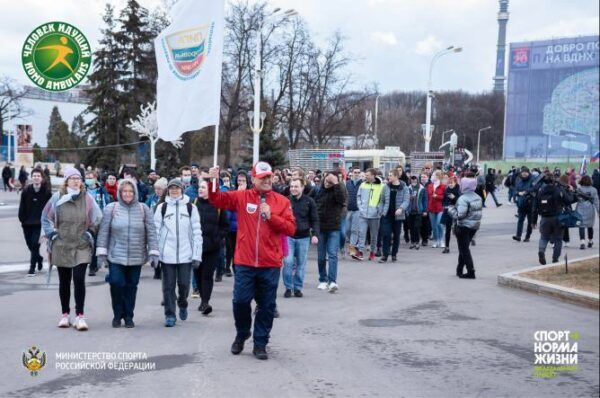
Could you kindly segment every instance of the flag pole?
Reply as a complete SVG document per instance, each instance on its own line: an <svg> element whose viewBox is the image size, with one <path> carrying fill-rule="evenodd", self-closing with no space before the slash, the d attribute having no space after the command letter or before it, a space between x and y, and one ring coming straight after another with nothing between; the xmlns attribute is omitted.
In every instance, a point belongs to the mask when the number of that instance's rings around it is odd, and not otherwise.
<svg viewBox="0 0 600 398"><path fill-rule="evenodd" d="M214 141L213 162L213 167L217 167L218 157L218 150L219 128L219 124L215 125ZM218 177L217 179L213 179L212 190L213 194L217 189L217 183Z"/></svg>

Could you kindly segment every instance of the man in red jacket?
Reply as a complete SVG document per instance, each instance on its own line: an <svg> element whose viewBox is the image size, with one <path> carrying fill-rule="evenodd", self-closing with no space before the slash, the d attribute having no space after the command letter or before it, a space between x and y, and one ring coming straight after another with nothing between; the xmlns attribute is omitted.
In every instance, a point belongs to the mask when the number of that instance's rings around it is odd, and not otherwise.
<svg viewBox="0 0 600 398"><path fill-rule="evenodd" d="M272 191L272 168L267 162L258 161L252 170L253 189L224 192L209 190L208 202L218 208L237 212L238 228L234 258L235 276L233 298L233 312L237 334L230 351L236 356L243 351L245 341L251 336L252 319L251 314L251 302L255 298L258 308L255 318L253 335L254 345L253 354L259 359L268 359L266 348L272 326L276 304L276 296L282 262L284 257L282 243L285 236L294 236L296 225L290 202L286 197ZM210 169L209 176L212 180L219 178L219 166Z"/></svg>

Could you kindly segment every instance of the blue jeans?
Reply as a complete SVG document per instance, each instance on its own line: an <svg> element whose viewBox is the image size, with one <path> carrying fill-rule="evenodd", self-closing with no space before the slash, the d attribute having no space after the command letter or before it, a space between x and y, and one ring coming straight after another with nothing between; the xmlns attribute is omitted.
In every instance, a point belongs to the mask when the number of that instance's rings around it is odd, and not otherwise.
<svg viewBox="0 0 600 398"><path fill-rule="evenodd" d="M430 212L429 215L430 222L433 235L433 241L436 242L440 242L443 238L443 228L441 224L441 219L443 212L436 213Z"/></svg>
<svg viewBox="0 0 600 398"><path fill-rule="evenodd" d="M386 257L390 255L390 245L391 247L391 256L397 256L400 240L400 236L402 228L402 220L391 220L386 216L383 217L381 222L382 238L382 246L383 256ZM393 240L391 239L393 234Z"/></svg>
<svg viewBox="0 0 600 398"><path fill-rule="evenodd" d="M318 260L319 282L337 282L337 265L339 246L339 230L334 231L321 231L320 233L318 245ZM326 266L327 258L329 261L329 268L327 272Z"/></svg>
<svg viewBox="0 0 600 398"><path fill-rule="evenodd" d="M303 283L304 279L306 262L310 243L310 237L296 239L288 237L289 252L287 257L284 259L283 272L283 281L286 289L302 291ZM294 272L294 267L295 269L295 275Z"/></svg>
<svg viewBox="0 0 600 398"><path fill-rule="evenodd" d="M118 264L109 263L110 280L110 289L114 319L133 319L136 299L137 289L140 277L141 270L141 266L126 266Z"/></svg>
<svg viewBox="0 0 600 398"><path fill-rule="evenodd" d="M276 306L276 296L280 273L280 268L258 268L238 265L234 265L235 271L233 298L233 312L237 334L238 338L245 339L249 338L251 334L252 321L251 310L251 303L253 299L256 301L258 309L255 318L253 336L254 344L258 346L265 346L268 344L269 336L273 323L274 313Z"/></svg>

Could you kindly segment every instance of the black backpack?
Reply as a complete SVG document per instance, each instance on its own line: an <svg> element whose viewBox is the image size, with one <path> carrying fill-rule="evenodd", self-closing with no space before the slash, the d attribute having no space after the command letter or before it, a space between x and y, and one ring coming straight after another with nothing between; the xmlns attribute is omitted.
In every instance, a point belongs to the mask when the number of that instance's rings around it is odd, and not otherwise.
<svg viewBox="0 0 600 398"><path fill-rule="evenodd" d="M538 213L543 216L551 216L556 215L559 209L558 208L556 189L553 185L546 185L539 190L538 195Z"/></svg>
<svg viewBox="0 0 600 398"><path fill-rule="evenodd" d="M163 202L163 206L161 206L161 215L163 222L166 213L167 207L166 202ZM188 202L186 205L188 213L188 215L191 219L192 210L193 206L192 204Z"/></svg>

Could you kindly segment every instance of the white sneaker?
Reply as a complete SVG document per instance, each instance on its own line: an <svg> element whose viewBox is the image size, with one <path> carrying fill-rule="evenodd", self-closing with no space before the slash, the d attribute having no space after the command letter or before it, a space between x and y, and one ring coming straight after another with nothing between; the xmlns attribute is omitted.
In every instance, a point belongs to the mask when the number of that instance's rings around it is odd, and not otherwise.
<svg viewBox="0 0 600 398"><path fill-rule="evenodd" d="M320 282L318 285L317 289L321 290L325 290L328 289L328 286L326 282Z"/></svg>
<svg viewBox="0 0 600 398"><path fill-rule="evenodd" d="M66 328L70 327L71 323L70 322L69 314L65 314L67 313L63 314L58 324L58 327L61 328Z"/></svg>
<svg viewBox="0 0 600 398"><path fill-rule="evenodd" d="M431 247L434 248L438 248L438 244L437 243L433 243Z"/></svg>
<svg viewBox="0 0 600 398"><path fill-rule="evenodd" d="M74 323L74 327L79 331L86 331L88 330L88 326L83 315L78 315L75 319Z"/></svg>
<svg viewBox="0 0 600 398"><path fill-rule="evenodd" d="M329 293L334 293L338 290L338 286L335 282L331 282L330 284L329 282L328 289Z"/></svg>
<svg viewBox="0 0 600 398"><path fill-rule="evenodd" d="M439 247L441 248L445 248L445 246L446 248L445 243L440 243Z"/></svg>

